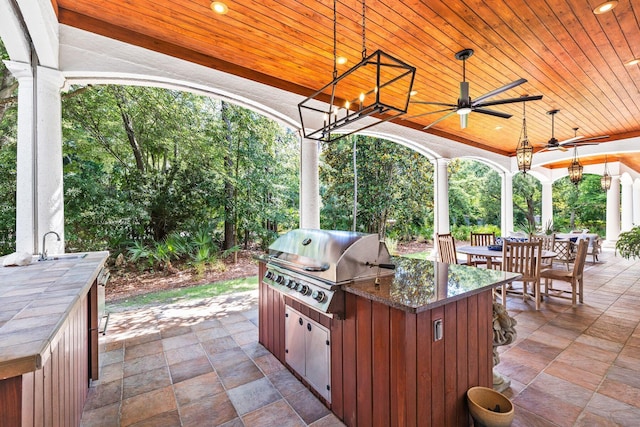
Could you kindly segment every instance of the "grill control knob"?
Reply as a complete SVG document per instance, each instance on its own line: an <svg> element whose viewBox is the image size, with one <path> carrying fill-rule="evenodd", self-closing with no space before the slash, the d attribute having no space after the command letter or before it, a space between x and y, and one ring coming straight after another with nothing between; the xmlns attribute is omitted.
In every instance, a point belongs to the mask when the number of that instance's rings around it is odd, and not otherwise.
<svg viewBox="0 0 640 427"><path fill-rule="evenodd" d="M322 302L326 300L326 296L324 292L317 290L312 293L312 298L319 302Z"/></svg>
<svg viewBox="0 0 640 427"><path fill-rule="evenodd" d="M300 284L297 289L298 289L299 292L304 295L309 295L311 292L308 286L303 284Z"/></svg>
<svg viewBox="0 0 640 427"><path fill-rule="evenodd" d="M278 275L275 281L280 284L284 286L285 280L284 276L280 275Z"/></svg>
<svg viewBox="0 0 640 427"><path fill-rule="evenodd" d="M274 273L271 271L267 271L266 276L267 279L271 279L271 281L274 277Z"/></svg>
<svg viewBox="0 0 640 427"><path fill-rule="evenodd" d="M294 280L290 279L289 279L286 286L291 289L295 289L297 287L297 283Z"/></svg>

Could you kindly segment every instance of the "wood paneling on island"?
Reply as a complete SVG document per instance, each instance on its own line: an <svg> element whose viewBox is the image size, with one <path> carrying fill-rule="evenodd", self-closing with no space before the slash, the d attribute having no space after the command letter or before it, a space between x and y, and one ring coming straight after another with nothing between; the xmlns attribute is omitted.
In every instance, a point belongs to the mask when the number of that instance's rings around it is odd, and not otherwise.
<svg viewBox="0 0 640 427"><path fill-rule="evenodd" d="M331 354L332 402L327 406L349 426L469 426L469 421L465 398L467 389L476 385L492 387L492 337L490 329L492 322L491 288L425 311L413 312L403 310L351 293L345 293L345 320L332 319L282 295L261 281L260 288L260 342L284 364L284 305L290 305L305 315L316 319L331 330ZM433 322L440 319L443 323L443 338L434 342Z"/></svg>

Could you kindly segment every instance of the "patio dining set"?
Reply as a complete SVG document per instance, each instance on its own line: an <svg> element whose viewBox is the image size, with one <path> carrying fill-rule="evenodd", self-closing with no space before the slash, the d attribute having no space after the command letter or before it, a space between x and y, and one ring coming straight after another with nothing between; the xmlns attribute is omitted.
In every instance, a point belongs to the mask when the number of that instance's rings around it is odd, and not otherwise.
<svg viewBox="0 0 640 427"><path fill-rule="evenodd" d="M494 295L505 307L508 295L521 295L523 300L532 299L535 303L535 308L539 311L542 298L553 297L570 299L574 307L578 302L583 303L583 273L587 255L591 255L594 263L598 261L601 240L598 235L584 231L562 234L550 234L508 237L496 237L494 233L470 233L470 244L456 248L455 238L449 233L438 234L436 244L438 261L447 263L464 264L475 267L494 269L518 273L522 276L516 281L522 285L516 289L513 283L506 284L495 291ZM466 255L466 259L459 258L458 253Z"/></svg>

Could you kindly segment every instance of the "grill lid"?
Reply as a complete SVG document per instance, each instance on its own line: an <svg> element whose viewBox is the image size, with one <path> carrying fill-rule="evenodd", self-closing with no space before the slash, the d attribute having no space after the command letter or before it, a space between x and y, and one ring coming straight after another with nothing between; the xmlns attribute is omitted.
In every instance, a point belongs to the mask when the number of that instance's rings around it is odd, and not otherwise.
<svg viewBox="0 0 640 427"><path fill-rule="evenodd" d="M376 268L380 266L389 268L390 258L388 251L384 242L379 241L378 235L336 230L298 229L289 232L278 238L269 248L269 256L272 263L297 272L315 277L324 281L337 284L359 279L371 278L381 275L390 274L390 270Z"/></svg>

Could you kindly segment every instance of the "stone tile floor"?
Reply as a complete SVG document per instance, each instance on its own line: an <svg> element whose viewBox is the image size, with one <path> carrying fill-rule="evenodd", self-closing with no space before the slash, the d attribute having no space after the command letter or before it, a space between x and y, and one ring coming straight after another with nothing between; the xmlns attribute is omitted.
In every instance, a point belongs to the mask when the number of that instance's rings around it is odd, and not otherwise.
<svg viewBox="0 0 640 427"><path fill-rule="evenodd" d="M112 314L107 335L101 338L101 379L92 385L83 413L82 426L320 426L339 426L343 425L310 392L257 342L257 293L251 292L223 297L137 309ZM599 263L586 263L585 303L572 309L569 301L550 298L543 302L541 311L536 312L531 301L525 302L516 297L508 298L509 313L517 320L518 338L512 345L500 347L501 361L496 370L512 380L512 388L506 392L516 406L514 426L640 426L640 262L628 261L605 250Z"/></svg>

